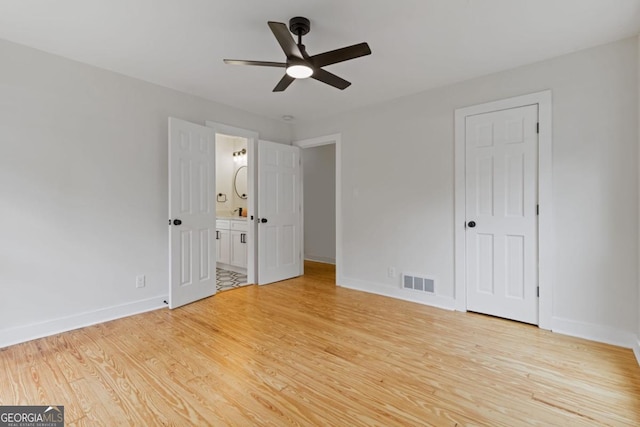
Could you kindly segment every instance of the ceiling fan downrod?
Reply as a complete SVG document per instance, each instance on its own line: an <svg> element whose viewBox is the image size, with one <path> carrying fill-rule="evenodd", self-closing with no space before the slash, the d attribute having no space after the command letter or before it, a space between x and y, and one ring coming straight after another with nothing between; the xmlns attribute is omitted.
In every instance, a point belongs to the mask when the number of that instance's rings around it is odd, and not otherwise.
<svg viewBox="0 0 640 427"><path fill-rule="evenodd" d="M289 24L289 30L294 34L298 36L298 46L302 45L302 36L307 34L310 30L310 22L308 18L302 17L295 17L290 19Z"/></svg>

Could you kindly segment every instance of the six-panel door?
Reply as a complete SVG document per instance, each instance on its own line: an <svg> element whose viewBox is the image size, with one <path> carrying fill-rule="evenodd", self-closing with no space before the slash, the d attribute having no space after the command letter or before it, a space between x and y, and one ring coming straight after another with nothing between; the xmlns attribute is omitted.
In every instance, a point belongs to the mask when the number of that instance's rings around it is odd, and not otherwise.
<svg viewBox="0 0 640 427"><path fill-rule="evenodd" d="M534 324L538 324L537 271L537 146L538 142L537 133L538 112L537 105L533 105L466 117L466 222L467 310L474 311Z"/></svg>
<svg viewBox="0 0 640 427"><path fill-rule="evenodd" d="M300 191L300 151L298 147L264 141L259 141L258 169L259 179L258 204L258 216L259 272L258 276L259 284L264 284L295 277L301 274L302 255L300 245L301 208Z"/></svg>
<svg viewBox="0 0 640 427"><path fill-rule="evenodd" d="M169 118L169 215L172 222L170 226L170 283L169 306L174 308L214 294L216 289L215 258L215 133L213 129L174 118Z"/></svg>

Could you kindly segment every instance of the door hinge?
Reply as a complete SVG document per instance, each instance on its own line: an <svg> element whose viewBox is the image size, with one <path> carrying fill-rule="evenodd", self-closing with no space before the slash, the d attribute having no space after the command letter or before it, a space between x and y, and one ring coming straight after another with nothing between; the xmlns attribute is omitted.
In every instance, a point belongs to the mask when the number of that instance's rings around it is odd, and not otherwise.
<svg viewBox="0 0 640 427"><path fill-rule="evenodd" d="M539 122L536 124L536 133L539 134L540 125Z"/></svg>
<svg viewBox="0 0 640 427"><path fill-rule="evenodd" d="M539 205L540 204L536 205L536 215L539 215Z"/></svg>
<svg viewBox="0 0 640 427"><path fill-rule="evenodd" d="M540 295L540 289L538 285L537 287L537 297L541 296Z"/></svg>

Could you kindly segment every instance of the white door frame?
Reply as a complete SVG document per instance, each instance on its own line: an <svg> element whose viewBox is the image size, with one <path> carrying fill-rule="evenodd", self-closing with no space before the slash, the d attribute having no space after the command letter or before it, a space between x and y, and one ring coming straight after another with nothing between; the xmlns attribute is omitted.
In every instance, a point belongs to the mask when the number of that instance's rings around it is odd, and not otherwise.
<svg viewBox="0 0 640 427"><path fill-rule="evenodd" d="M315 147L324 145L335 144L336 188L335 187L336 207L335 219L336 225L336 283L343 283L342 276L342 242L341 191L341 173L342 169L341 164L342 163L341 156L342 149L341 146L341 134L337 133L293 142L292 145L298 146L302 149ZM304 233L301 233L301 248L304 248ZM301 226L304 231L304 222ZM302 218L304 220L304 211Z"/></svg>
<svg viewBox="0 0 640 427"><path fill-rule="evenodd" d="M216 133L234 136L242 137L247 139L247 165L248 197L247 201L248 211L247 219L248 225L248 231L247 282L250 283L257 283L257 222L251 219L251 215L255 218L257 210L257 187L256 182L257 178L256 167L256 145L259 138L258 132L210 121L206 121L206 126L210 127L215 129Z"/></svg>
<svg viewBox="0 0 640 427"><path fill-rule="evenodd" d="M466 207L465 120L467 116L537 104L539 119L538 152L538 201L539 205L538 228L538 277L540 290L539 305L539 328L551 330L553 288L555 235L553 229L552 182L552 97L551 90L461 108L455 110L455 217L454 228L455 250L455 305L457 311L466 311L466 259L465 234Z"/></svg>

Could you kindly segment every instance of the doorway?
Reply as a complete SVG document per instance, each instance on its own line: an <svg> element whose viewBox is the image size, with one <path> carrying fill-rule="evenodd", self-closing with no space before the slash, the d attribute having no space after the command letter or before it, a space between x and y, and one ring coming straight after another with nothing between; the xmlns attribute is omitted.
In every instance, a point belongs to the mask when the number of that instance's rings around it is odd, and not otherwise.
<svg viewBox="0 0 640 427"><path fill-rule="evenodd" d="M232 289L249 284L247 272L248 264L248 207L251 195L248 190L248 138L216 133L216 181L216 214L216 292Z"/></svg>
<svg viewBox="0 0 640 427"><path fill-rule="evenodd" d="M336 215L335 176L336 172L335 163L335 143L302 149L304 209L304 239L303 252L305 260L331 264L336 264Z"/></svg>
<svg viewBox="0 0 640 427"><path fill-rule="evenodd" d="M551 173L551 91L547 91L459 109L455 113L455 289L456 309L462 311L470 310L536 324L545 329L550 329L551 318L553 263Z"/></svg>
<svg viewBox="0 0 640 427"><path fill-rule="evenodd" d="M303 149L303 154L306 150L317 148L321 149L326 146L333 146L333 153L334 189L333 193L334 201L334 205L332 215L334 215L334 228L335 254L334 258L336 283L339 284L343 282L342 263L342 228L341 205L341 181L342 159L341 161L342 139L341 134L332 134L293 142L293 144ZM316 246L317 242L310 246L305 241L301 241L301 247L305 247L305 256L312 260L331 263L330 256L323 259L318 257L312 252ZM308 226L307 221L312 221L314 217L307 214L306 209L309 206L306 199L310 196L306 193L307 187L306 178L303 183L305 190L303 205L305 206L304 221L303 229L307 232ZM319 243L326 248L327 241ZM325 151L324 156L332 154ZM326 189L319 191L324 191L326 196ZM304 170L302 174L307 174Z"/></svg>
<svg viewBox="0 0 640 427"><path fill-rule="evenodd" d="M216 161L216 177L222 179L220 187L216 183L216 231L217 267L221 267L223 271L217 271L218 283L229 289L244 284L257 284L257 263L256 224L252 219L256 212L257 178L255 172L255 151L258 138L257 132L213 122L207 121L206 126L214 129L216 136L216 152L220 148Z"/></svg>

